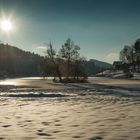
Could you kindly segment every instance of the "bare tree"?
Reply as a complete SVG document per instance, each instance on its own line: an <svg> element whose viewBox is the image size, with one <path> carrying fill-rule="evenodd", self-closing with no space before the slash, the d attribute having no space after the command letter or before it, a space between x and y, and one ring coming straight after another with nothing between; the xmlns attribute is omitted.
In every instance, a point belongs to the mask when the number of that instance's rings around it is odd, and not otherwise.
<svg viewBox="0 0 140 140"><path fill-rule="evenodd" d="M123 46L125 47L121 50L120 55L120 60L121 60L125 63L129 64L134 63L134 59L133 48L130 46Z"/></svg>
<svg viewBox="0 0 140 140"><path fill-rule="evenodd" d="M87 61L86 60L84 57L79 57L76 59L75 60L73 63L73 67L72 65L73 71L72 72L74 79L76 79L78 82L79 78L83 78L85 81L87 78L87 76L85 66Z"/></svg>
<svg viewBox="0 0 140 140"><path fill-rule="evenodd" d="M84 81L87 77L85 71L85 67L86 59L82 57L80 57L80 52L79 54L80 48L80 47L74 44L74 43L71 39L67 39L63 46L62 47L57 54L53 48L52 43L49 43L46 53L46 63L48 60L48 63L44 64L47 66L45 67L44 67L46 72L50 71L51 68L51 71L55 72L55 73L59 79L60 82L78 82L83 80ZM66 77L62 79L62 76Z"/></svg>
<svg viewBox="0 0 140 140"><path fill-rule="evenodd" d="M59 54L60 56L64 61L66 66L65 67L66 79L70 78L68 77L71 76L71 67L73 62L78 58L80 54L79 53L80 47L74 44L74 42L69 38L68 38L60 50Z"/></svg>
<svg viewBox="0 0 140 140"><path fill-rule="evenodd" d="M45 58L50 59L50 61L52 64L52 71L54 71L58 77L60 82L61 81L62 81L61 73L60 70L59 65L60 67L59 63L59 59L57 55L55 50L53 48L52 43L49 43L48 47L47 52L46 51L47 57Z"/></svg>
<svg viewBox="0 0 140 140"><path fill-rule="evenodd" d="M133 47L135 51L136 63L138 66L138 70L140 70L140 39L137 39L136 42L135 42Z"/></svg>

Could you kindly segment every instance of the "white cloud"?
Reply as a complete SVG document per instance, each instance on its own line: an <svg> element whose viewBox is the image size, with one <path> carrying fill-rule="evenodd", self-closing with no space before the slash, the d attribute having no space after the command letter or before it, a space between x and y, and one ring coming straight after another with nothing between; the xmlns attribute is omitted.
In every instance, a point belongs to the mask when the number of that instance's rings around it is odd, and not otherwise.
<svg viewBox="0 0 140 140"><path fill-rule="evenodd" d="M43 45L35 44L37 45L33 45L33 52L44 56L46 52L47 48L47 45Z"/></svg>
<svg viewBox="0 0 140 140"><path fill-rule="evenodd" d="M35 49L44 50L48 49L47 48L46 46L39 46Z"/></svg>
<svg viewBox="0 0 140 140"><path fill-rule="evenodd" d="M104 59L104 61L108 62L109 63L113 63L113 61L115 61L119 60L119 54L117 53L112 52L108 54Z"/></svg>

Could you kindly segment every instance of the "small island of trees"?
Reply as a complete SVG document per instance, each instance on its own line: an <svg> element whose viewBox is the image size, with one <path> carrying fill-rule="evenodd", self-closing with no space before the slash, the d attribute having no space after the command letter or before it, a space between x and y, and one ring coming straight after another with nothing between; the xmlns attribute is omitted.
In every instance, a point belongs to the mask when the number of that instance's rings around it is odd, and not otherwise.
<svg viewBox="0 0 140 140"><path fill-rule="evenodd" d="M46 53L46 56L42 64L42 67L44 76L54 75L54 81L65 82L85 82L87 81L86 66L86 60L85 58L80 56L80 48L77 44L76 46L73 41L69 38L68 38L64 44L62 46L58 52L54 49L52 43L49 43ZM58 77L59 80L55 79Z"/></svg>

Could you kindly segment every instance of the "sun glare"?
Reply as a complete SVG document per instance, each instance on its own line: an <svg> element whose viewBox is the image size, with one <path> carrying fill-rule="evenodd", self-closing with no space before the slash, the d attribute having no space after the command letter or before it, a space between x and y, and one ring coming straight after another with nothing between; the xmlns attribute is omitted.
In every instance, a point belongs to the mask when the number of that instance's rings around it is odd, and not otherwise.
<svg viewBox="0 0 140 140"><path fill-rule="evenodd" d="M0 28L4 31L8 32L12 29L12 25L11 21L7 20L2 20L0 23Z"/></svg>

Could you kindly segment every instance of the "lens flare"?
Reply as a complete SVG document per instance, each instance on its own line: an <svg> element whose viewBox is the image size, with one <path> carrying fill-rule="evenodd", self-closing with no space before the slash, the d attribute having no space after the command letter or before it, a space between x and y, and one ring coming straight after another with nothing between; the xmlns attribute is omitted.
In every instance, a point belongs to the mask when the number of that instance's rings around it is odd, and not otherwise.
<svg viewBox="0 0 140 140"><path fill-rule="evenodd" d="M8 31L12 30L12 25L11 21L7 20L2 20L0 23L0 27L3 31L10 32Z"/></svg>

